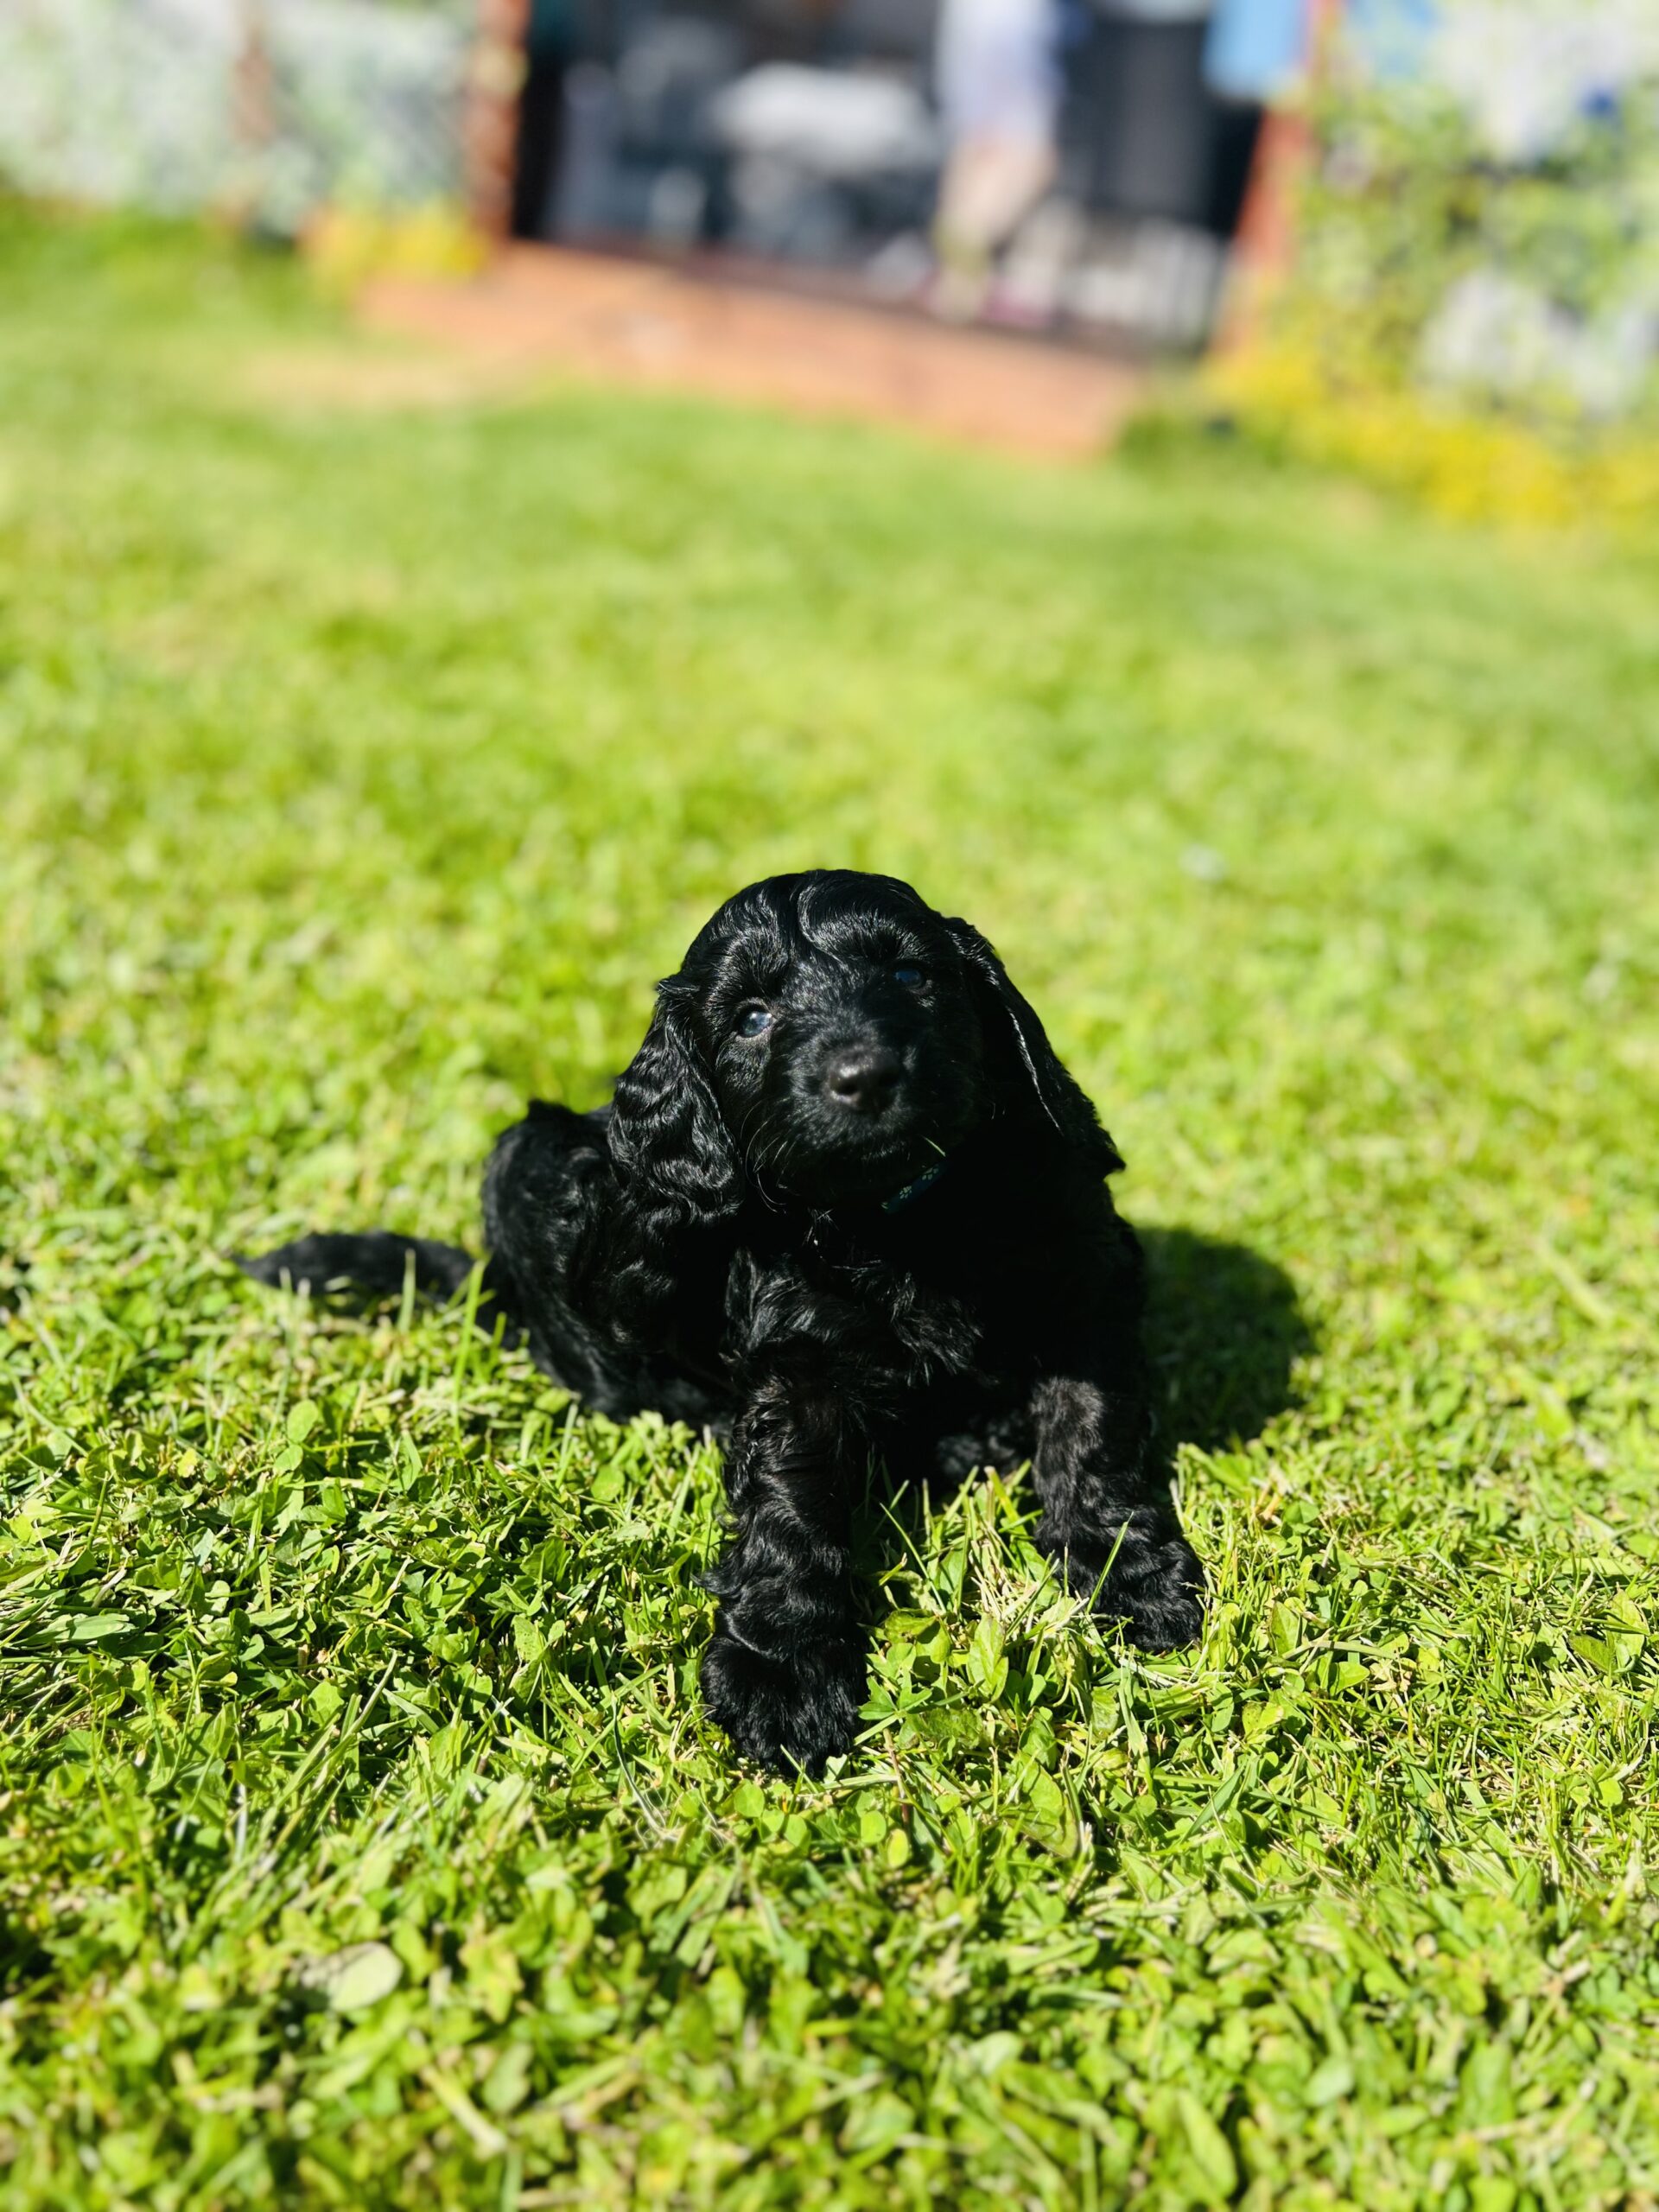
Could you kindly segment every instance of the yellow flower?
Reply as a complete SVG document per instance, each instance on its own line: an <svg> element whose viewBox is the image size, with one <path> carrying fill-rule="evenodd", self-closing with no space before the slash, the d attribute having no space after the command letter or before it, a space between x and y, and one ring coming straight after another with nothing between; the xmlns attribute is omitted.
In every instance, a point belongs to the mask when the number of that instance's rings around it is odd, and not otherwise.
<svg viewBox="0 0 1659 2212"><path fill-rule="evenodd" d="M1204 372L1203 385L1211 399L1287 453L1325 465L1350 469L1451 518L1548 529L1585 522L1626 527L1659 514L1659 438L1633 429L1587 439L1577 451L1565 450L1529 423L1457 409L1360 371L1343 377L1310 345L1281 341L1261 344L1220 358Z"/></svg>

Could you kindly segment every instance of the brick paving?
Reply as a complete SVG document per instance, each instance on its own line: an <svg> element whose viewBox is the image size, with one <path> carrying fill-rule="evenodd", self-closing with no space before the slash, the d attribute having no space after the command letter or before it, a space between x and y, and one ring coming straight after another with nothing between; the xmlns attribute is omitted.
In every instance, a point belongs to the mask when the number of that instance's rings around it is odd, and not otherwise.
<svg viewBox="0 0 1659 2212"><path fill-rule="evenodd" d="M770 289L720 272L551 246L507 246L480 277L461 284L385 277L366 289L361 309L371 327L439 342L497 372L561 370L600 381L703 393L818 416L851 417L907 426L945 439L1061 460L1083 459L1109 444L1141 391L1141 372L1122 361L1008 334L948 327L918 314Z"/></svg>

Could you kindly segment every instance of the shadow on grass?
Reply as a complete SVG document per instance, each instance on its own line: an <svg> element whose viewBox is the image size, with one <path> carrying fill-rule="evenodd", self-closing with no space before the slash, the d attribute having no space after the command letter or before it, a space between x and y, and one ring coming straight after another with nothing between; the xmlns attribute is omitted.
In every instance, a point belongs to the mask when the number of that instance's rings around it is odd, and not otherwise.
<svg viewBox="0 0 1659 2212"><path fill-rule="evenodd" d="M1294 1287L1282 1269L1249 1248L1181 1228L1136 1228L1147 1262L1147 1349L1152 1370L1160 1450L1172 1460L1182 1443L1211 1452L1249 1440L1296 1402L1293 1379L1294 1361L1314 1348L1315 1338L1300 1308Z"/></svg>

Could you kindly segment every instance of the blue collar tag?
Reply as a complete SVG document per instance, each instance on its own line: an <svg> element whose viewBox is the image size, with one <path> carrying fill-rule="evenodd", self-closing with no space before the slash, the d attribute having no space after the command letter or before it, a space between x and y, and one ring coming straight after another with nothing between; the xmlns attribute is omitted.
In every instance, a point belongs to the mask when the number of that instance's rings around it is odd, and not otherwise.
<svg viewBox="0 0 1659 2212"><path fill-rule="evenodd" d="M889 1214L898 1211L931 1188L945 1172L947 1161L942 1160L924 1171L920 1175L881 1202L881 1211Z"/></svg>

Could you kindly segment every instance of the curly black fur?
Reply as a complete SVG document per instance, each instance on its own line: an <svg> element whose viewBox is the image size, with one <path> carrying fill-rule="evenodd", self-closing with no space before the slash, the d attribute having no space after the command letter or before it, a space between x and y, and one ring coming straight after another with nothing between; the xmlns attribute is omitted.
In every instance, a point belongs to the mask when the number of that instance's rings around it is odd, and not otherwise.
<svg viewBox="0 0 1659 2212"><path fill-rule="evenodd" d="M873 1461L908 1478L1031 1459L1041 1513L1037 1535L1073 1589L1148 1649L1185 1644L1201 1626L1202 1570L1175 1522L1166 1476L1154 1455L1141 1331L1143 1270L1136 1237L1115 1212L1104 1180L1122 1161L988 941L889 877L825 870L770 879L742 891L712 918L660 995L650 1030L609 1105L586 1115L539 1102L497 1142L484 1179L486 1319L516 1323L538 1362L592 1406L620 1420L646 1408L712 1430L723 1440L734 1534L709 1582L720 1602L702 1676L708 1709L747 1755L814 1771L854 1741L866 1649L851 1573L851 1510ZM307 1238L244 1264L258 1280L397 1290L412 1266L417 1287L453 1292L471 1264L457 1249L379 1234Z"/></svg>

